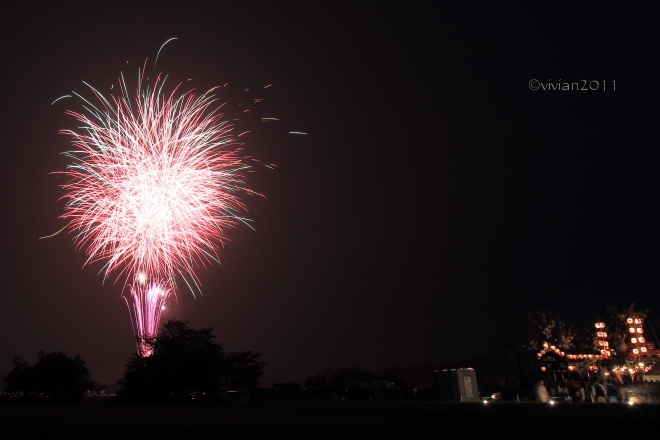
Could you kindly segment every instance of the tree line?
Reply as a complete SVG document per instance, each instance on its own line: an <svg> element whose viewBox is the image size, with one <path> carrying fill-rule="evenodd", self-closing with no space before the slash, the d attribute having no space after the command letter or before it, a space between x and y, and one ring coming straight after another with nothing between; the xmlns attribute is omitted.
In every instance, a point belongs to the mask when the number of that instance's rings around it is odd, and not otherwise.
<svg viewBox="0 0 660 440"><path fill-rule="evenodd" d="M123 377L119 381L118 399L132 402L180 402L189 400L197 396L205 396L209 398L229 389L243 389L256 387L266 365L261 359L262 353L250 351L236 352L226 352L221 344L217 343L213 328L194 329L186 322L173 319L165 323L156 337L142 340L151 356L142 356L136 352L129 357ZM84 359L79 355L70 357L61 352L50 352L38 351L36 364L32 364L18 357L13 357L13 367L4 377L5 386L3 393L4 400L33 400L59 402L73 402L81 400L89 389L98 388L98 384L92 381Z"/></svg>
<svg viewBox="0 0 660 440"><path fill-rule="evenodd" d="M474 368L480 378L499 376L503 375L507 367L501 358L493 357L474 357L470 359L461 361L447 360L438 362L414 363L406 366L392 365L379 371L375 371L368 369L354 366L338 368L329 367L320 372L306 377L304 383L305 387L330 385L343 387L350 383L371 383L375 381L387 381L397 386L410 387L433 387L433 370L464 368L468 367ZM509 362L508 367L510 371L515 365Z"/></svg>

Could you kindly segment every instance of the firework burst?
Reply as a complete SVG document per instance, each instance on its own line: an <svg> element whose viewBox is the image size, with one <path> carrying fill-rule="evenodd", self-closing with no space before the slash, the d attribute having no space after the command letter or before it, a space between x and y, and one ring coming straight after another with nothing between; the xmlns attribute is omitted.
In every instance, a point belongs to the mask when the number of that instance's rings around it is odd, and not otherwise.
<svg viewBox="0 0 660 440"><path fill-rule="evenodd" d="M147 85L140 74L136 92L129 93L122 75L118 94L107 98L88 84L96 99L88 100L77 94L84 102L84 112L66 111L83 125L77 131L65 130L61 132L73 138L74 150L64 153L74 161L63 173L70 179L64 187L66 204L64 218L78 248L84 249L88 257L85 265L102 260L104 275L134 281L129 290L129 305L138 337L153 336L157 330L162 306L175 288L177 279L185 281L191 291L199 290L199 281L194 271L218 259L218 251L226 239L226 229L249 221L240 214L247 211L239 196L251 191L244 186L244 172L250 167L243 162L230 124L224 120L211 90L198 97L193 91L179 92L180 84L169 95L163 92L164 81L159 75L152 87Z"/></svg>

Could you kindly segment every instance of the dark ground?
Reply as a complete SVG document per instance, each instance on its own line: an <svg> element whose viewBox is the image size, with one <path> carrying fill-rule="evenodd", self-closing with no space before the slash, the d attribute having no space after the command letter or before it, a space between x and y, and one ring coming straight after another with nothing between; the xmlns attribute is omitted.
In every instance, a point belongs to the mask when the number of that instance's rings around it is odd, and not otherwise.
<svg viewBox="0 0 660 440"><path fill-rule="evenodd" d="M550 439L595 438L658 439L657 426L660 415L660 405L640 405L632 407L624 405L590 404L585 405L569 404L550 406L542 404L463 404L432 402L392 402L333 404L295 403L272 405L252 404L239 407L205 406L123 405L108 403L86 403L75 405L50 406L0 405L0 439L194 439L219 438L354 439L418 439L422 438Z"/></svg>

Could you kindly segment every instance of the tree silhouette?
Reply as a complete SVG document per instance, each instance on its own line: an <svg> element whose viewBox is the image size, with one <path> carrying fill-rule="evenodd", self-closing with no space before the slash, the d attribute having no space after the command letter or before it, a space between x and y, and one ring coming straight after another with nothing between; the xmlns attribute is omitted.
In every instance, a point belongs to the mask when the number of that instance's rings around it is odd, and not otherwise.
<svg viewBox="0 0 660 440"><path fill-rule="evenodd" d="M525 337L525 344L522 346L533 351L539 351L544 343L558 347L563 350L585 350L594 349L593 341L589 332L585 327L577 328L562 321L560 317L551 312L537 312L535 317L530 316L529 319L535 328L533 332L528 332Z"/></svg>
<svg viewBox="0 0 660 440"><path fill-rule="evenodd" d="M154 338L144 340L151 355L146 358L134 352L129 358L124 376L120 381L121 389L119 395L127 400L140 401L184 401L197 395L214 395L227 388L239 388L256 387L257 380L263 373L265 363L259 361L261 354L250 351L225 354L223 347L216 342L213 328L192 329L189 323L173 319L165 323L158 335Z"/></svg>
<svg viewBox="0 0 660 440"><path fill-rule="evenodd" d="M37 354L38 361L32 366L28 362L17 357L13 357L13 367L5 377L7 384L6 391L24 397L32 397L36 396L56 402L69 402L81 400L90 384L90 375L84 360L78 354L72 358L61 352L46 353L40 350Z"/></svg>
<svg viewBox="0 0 660 440"><path fill-rule="evenodd" d="M320 373L316 374L318 375L312 376L308 376L305 380L304 385L305 383L305 387L316 386L321 386L326 385L328 381L326 377Z"/></svg>
<svg viewBox="0 0 660 440"><path fill-rule="evenodd" d="M228 387L235 389L245 389L257 387L259 377L261 376L266 365L264 362L258 361L262 354L251 351L243 352L231 352L226 355L226 370L228 381Z"/></svg>

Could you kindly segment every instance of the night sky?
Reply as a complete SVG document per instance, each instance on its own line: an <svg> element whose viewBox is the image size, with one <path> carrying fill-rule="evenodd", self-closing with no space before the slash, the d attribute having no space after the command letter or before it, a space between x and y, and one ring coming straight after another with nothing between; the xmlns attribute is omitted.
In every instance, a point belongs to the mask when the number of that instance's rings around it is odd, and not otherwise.
<svg viewBox="0 0 660 440"><path fill-rule="evenodd" d="M390 365L500 355L502 341L520 341L530 326L528 317L538 310L552 310L569 322L588 326L611 305L649 308L651 322L660 329L658 202L659 189L657 10L609 10L604 4L590 10L509 6L380 5L372 8L310 2L284 7L278 3L190 4L165 2L125 7L116 2L88 7L62 1L60 5L4 7L1 20L2 210L0 309L0 375L10 370L12 355L34 361L38 349L83 355L94 379L111 384L122 375L126 359L136 347L120 283L103 282L100 263L84 268L85 256L66 234L39 240L63 227L62 177L49 174L65 168L69 140L57 131L77 127L65 109L81 110L80 100L51 101L72 91L86 92L83 80L108 93L122 70L129 80L168 38L173 38L159 56L157 71L169 73L168 86L179 84L202 91L229 82L219 95L229 118L238 117L251 98L264 98L235 129L252 131L244 139L246 153L279 168L256 167L249 185L266 196L246 199L256 230L238 226L220 255L222 263L199 271L204 293L196 298L182 287L163 317L189 320L193 327L213 327L227 350L255 350L287 380L299 381L330 366L356 366L378 370ZM531 79L543 84L598 82L598 91L529 90ZM261 123L258 117L277 117L280 121Z"/></svg>

